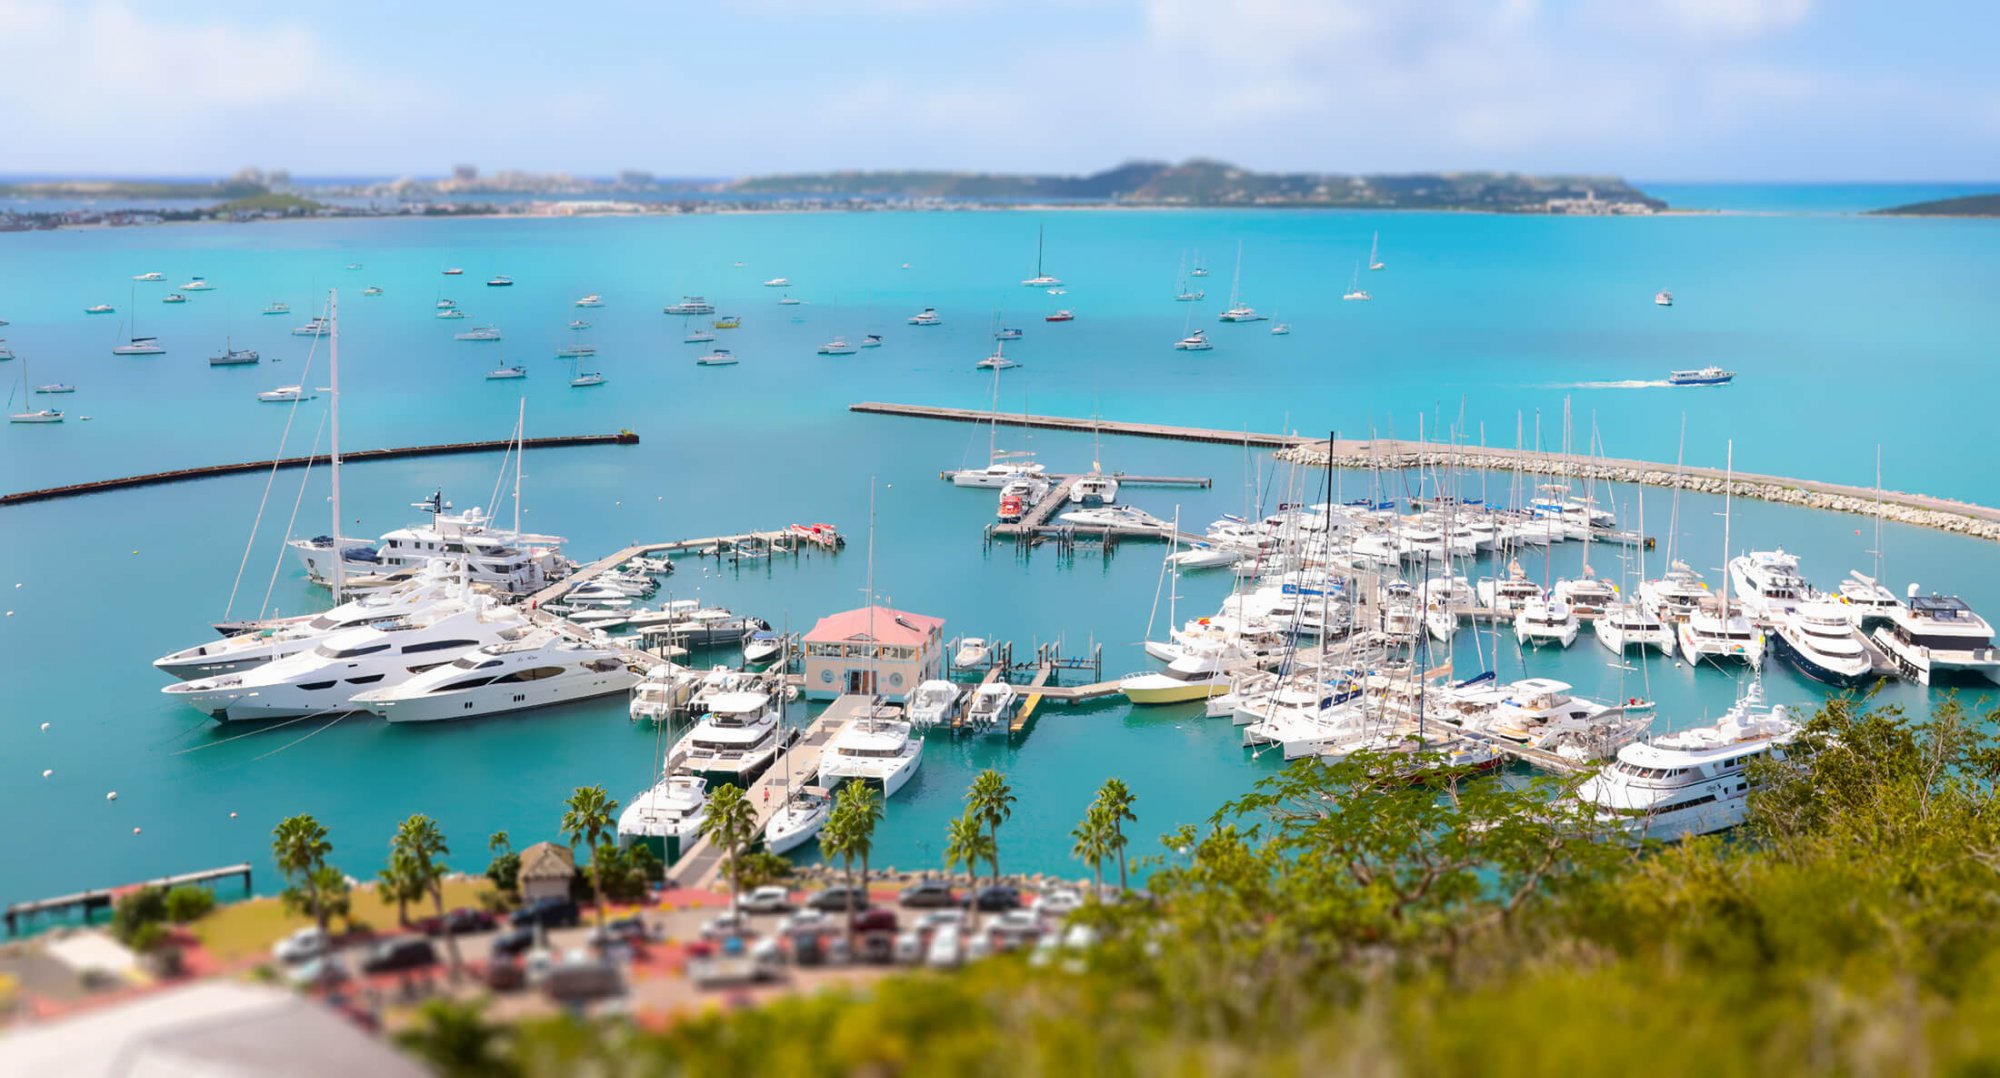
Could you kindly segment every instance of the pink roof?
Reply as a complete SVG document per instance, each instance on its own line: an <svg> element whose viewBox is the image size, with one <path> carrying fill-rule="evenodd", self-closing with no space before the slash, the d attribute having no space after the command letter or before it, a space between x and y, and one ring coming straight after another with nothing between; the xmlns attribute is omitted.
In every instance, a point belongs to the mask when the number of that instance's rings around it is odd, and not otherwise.
<svg viewBox="0 0 2000 1078"><path fill-rule="evenodd" d="M934 634L941 632L944 619L898 611L885 607L877 606L838 613L821 618L805 638L810 642L831 642L870 639L871 610L873 623L873 639L880 643L896 645L921 646Z"/></svg>

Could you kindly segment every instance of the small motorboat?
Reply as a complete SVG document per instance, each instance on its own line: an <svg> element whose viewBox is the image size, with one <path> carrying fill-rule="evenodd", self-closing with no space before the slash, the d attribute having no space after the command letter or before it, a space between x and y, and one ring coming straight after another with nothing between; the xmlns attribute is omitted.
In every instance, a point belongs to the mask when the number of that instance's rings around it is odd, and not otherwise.
<svg viewBox="0 0 2000 1078"><path fill-rule="evenodd" d="M455 307L438 310L435 317L439 319L462 319L466 317L464 310Z"/></svg>
<svg viewBox="0 0 2000 1078"><path fill-rule="evenodd" d="M788 279L783 277L775 277L762 282L764 287L775 288L789 287L790 283Z"/></svg>
<svg viewBox="0 0 2000 1078"><path fill-rule="evenodd" d="M464 274L464 269L457 267L448 267L442 271L444 275L451 276L458 276Z"/></svg>
<svg viewBox="0 0 2000 1078"><path fill-rule="evenodd" d="M698 365L716 366L721 365L733 365L739 361L729 349L718 348L696 360Z"/></svg>
<svg viewBox="0 0 2000 1078"><path fill-rule="evenodd" d="M998 341L1015 340L1021 339L1023 335L1023 330L1015 327L1003 327L995 332L994 339Z"/></svg>
<svg viewBox="0 0 2000 1078"><path fill-rule="evenodd" d="M908 324L915 326L934 326L942 324L942 319L933 308L926 307L917 314L912 316L906 320Z"/></svg>
<svg viewBox="0 0 2000 1078"><path fill-rule="evenodd" d="M752 633L744 642L742 647L743 659L746 665L761 665L775 660L783 652L783 641L779 634L772 631L760 630Z"/></svg>
<svg viewBox="0 0 2000 1078"><path fill-rule="evenodd" d="M276 402L281 403L302 401L315 399L316 395L300 385L288 385L257 393L257 399L262 402Z"/></svg>
<svg viewBox="0 0 2000 1078"><path fill-rule="evenodd" d="M591 328L591 323L580 319L576 319L571 321L568 325L569 329L577 331L587 330Z"/></svg>
<svg viewBox="0 0 2000 1078"><path fill-rule="evenodd" d="M1271 335L1289 335L1291 332L1291 328L1288 323L1281 322L1274 325L1270 331Z"/></svg>
<svg viewBox="0 0 2000 1078"><path fill-rule="evenodd" d="M575 388L594 386L604 384L605 380L604 376L598 372L584 372L571 379L570 385Z"/></svg>
<svg viewBox="0 0 2000 1078"><path fill-rule="evenodd" d="M723 316L712 323L713 328L719 330L727 330L740 328L741 324L740 316Z"/></svg>
<svg viewBox="0 0 2000 1078"><path fill-rule="evenodd" d="M203 277L197 276L181 286L180 290L184 292L189 291L201 291L212 290L214 286Z"/></svg>
<svg viewBox="0 0 2000 1078"><path fill-rule="evenodd" d="M1188 336L1178 341L1174 346L1177 350L1190 351L1211 350L1213 346L1207 339L1203 330L1195 330Z"/></svg>
<svg viewBox="0 0 2000 1078"><path fill-rule="evenodd" d="M801 301L788 295L786 295L779 300L779 304L790 306L800 305Z"/></svg>
<svg viewBox="0 0 2000 1078"><path fill-rule="evenodd" d="M370 297L383 295L384 291L380 286L369 286L364 289L363 294L364 297Z"/></svg>
<svg viewBox="0 0 2000 1078"><path fill-rule="evenodd" d="M489 371L485 376L487 380L500 380L525 378L527 374L526 368L519 366L506 366Z"/></svg>
<svg viewBox="0 0 2000 1078"><path fill-rule="evenodd" d="M513 286L514 282L510 277L503 275L496 275L488 280L485 284L489 287L509 287Z"/></svg>
<svg viewBox="0 0 2000 1078"><path fill-rule="evenodd" d="M162 302L168 304L182 304L187 302L187 298L179 292L173 292L162 298Z"/></svg>
<svg viewBox="0 0 2000 1078"><path fill-rule="evenodd" d="M452 309L458 306L455 300L448 298L440 298L435 305L437 309Z"/></svg>
<svg viewBox="0 0 2000 1078"><path fill-rule="evenodd" d="M154 282L163 281L165 278L163 273L155 271L134 275L131 279L136 282Z"/></svg>
<svg viewBox="0 0 2000 1078"><path fill-rule="evenodd" d="M961 668L975 668L987 665L991 657L991 649L986 639L975 637L964 637L953 655L953 666Z"/></svg>
<svg viewBox="0 0 2000 1078"><path fill-rule="evenodd" d="M1674 301L1671 292L1666 290L1660 290L1655 294L1654 301L1656 305L1664 307L1671 307Z"/></svg>
<svg viewBox="0 0 2000 1078"><path fill-rule="evenodd" d="M1023 498L1018 493L1006 493L1000 497L997 516L999 521L1003 523L1018 523L1025 514L1026 506Z"/></svg>
<svg viewBox="0 0 2000 1078"><path fill-rule="evenodd" d="M115 308L108 304L98 304L85 308L85 314L96 315L115 313Z"/></svg>
<svg viewBox="0 0 2000 1078"><path fill-rule="evenodd" d="M605 305L601 296L597 294L590 294L576 300L574 306L581 308L598 308Z"/></svg>
<svg viewBox="0 0 2000 1078"><path fill-rule="evenodd" d="M1711 365L1697 370L1678 370L1670 372L1669 383L1675 386L1701 386L1724 385L1730 383L1735 376L1735 372Z"/></svg>
<svg viewBox="0 0 2000 1078"><path fill-rule="evenodd" d="M58 382L45 384L36 387L34 391L37 394L63 394L74 393L76 389L75 385Z"/></svg>
<svg viewBox="0 0 2000 1078"><path fill-rule="evenodd" d="M582 358L596 355L597 350L594 346L586 345L573 345L557 349L555 354L557 358Z"/></svg>
<svg viewBox="0 0 2000 1078"><path fill-rule="evenodd" d="M684 337L684 343L705 343L712 342L717 339L713 332L706 329L697 329Z"/></svg>
<svg viewBox="0 0 2000 1078"><path fill-rule="evenodd" d="M268 316L289 314L291 309L288 303L281 301L273 301L263 310L262 314Z"/></svg>
<svg viewBox="0 0 2000 1078"><path fill-rule="evenodd" d="M848 355L855 354L856 348L841 337L837 337L832 340L820 346L817 351L819 355Z"/></svg>
<svg viewBox="0 0 2000 1078"><path fill-rule="evenodd" d="M1073 321L1075 317L1072 311L1068 309L1061 309L1045 317L1045 322L1056 323Z"/></svg>
<svg viewBox="0 0 2000 1078"><path fill-rule="evenodd" d="M869 348L880 347L884 341L879 334L866 334L860 343L860 347Z"/></svg>

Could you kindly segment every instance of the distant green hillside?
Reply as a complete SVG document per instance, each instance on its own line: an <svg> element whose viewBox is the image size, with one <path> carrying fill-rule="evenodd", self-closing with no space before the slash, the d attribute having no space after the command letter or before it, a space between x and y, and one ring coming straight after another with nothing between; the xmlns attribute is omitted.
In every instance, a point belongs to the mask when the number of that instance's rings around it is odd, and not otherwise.
<svg viewBox="0 0 2000 1078"><path fill-rule="evenodd" d="M231 200L212 207L210 212L219 213L259 212L273 210L284 213L311 213L326 207L324 203L294 195L268 192Z"/></svg>
<svg viewBox="0 0 2000 1078"><path fill-rule="evenodd" d="M1667 205L1614 176L1546 176L1485 172L1360 175L1313 173L1259 173L1217 161L1197 159L1176 165L1162 162L1131 162L1109 170L1082 176L925 171L816 173L748 178L726 185L726 189L746 193L823 196L893 196L965 199L1110 201L1140 204L1326 206L1330 207L1540 210L1551 200L1594 198L1664 209Z"/></svg>
<svg viewBox="0 0 2000 1078"><path fill-rule="evenodd" d="M216 199L243 199L268 194L268 188L261 184L244 181L225 181L197 183L131 181L94 181L66 180L0 185L0 197L31 198Z"/></svg>
<svg viewBox="0 0 2000 1078"><path fill-rule="evenodd" d="M2000 192L1915 203L1871 212L1881 215L1936 216L1976 216L1981 217L2000 216Z"/></svg>

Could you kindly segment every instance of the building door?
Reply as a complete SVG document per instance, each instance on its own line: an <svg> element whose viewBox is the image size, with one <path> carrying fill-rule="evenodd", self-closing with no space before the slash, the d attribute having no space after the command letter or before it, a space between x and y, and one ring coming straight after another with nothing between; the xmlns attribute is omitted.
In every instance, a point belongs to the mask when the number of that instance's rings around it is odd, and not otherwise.
<svg viewBox="0 0 2000 1078"><path fill-rule="evenodd" d="M866 695L872 695L875 690L874 673L869 670L849 670L846 689L849 694Z"/></svg>

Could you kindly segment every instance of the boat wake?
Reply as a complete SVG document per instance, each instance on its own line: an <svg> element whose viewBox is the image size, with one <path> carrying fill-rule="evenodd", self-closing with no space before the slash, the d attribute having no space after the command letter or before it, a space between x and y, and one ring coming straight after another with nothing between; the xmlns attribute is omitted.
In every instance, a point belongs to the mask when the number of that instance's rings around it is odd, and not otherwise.
<svg viewBox="0 0 2000 1078"><path fill-rule="evenodd" d="M1590 381L1558 384L1542 387L1553 389L1635 389L1668 387L1672 384L1665 379L1655 380L1630 379L1610 381Z"/></svg>

